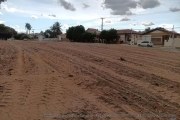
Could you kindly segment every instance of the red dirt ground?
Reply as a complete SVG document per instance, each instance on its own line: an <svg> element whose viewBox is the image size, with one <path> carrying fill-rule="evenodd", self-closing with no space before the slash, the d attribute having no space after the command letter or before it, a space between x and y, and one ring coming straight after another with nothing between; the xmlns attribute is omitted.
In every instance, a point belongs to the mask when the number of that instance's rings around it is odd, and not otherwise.
<svg viewBox="0 0 180 120"><path fill-rule="evenodd" d="M171 118L175 118L174 116L169 117L161 114L171 115L170 114L176 115L176 119L180 119L180 52L172 52L150 49L152 48L142 48L116 45L94 44L71 43L53 42L32 42L22 41L2 42L1 40L0 45L0 120L67 120L78 119L87 120L91 119L114 120L127 120L140 119L144 120L155 119L169 120ZM146 116L142 117L128 116L129 114L160 115L151 117ZM96 114L101 115L123 115L118 117L117 116L99 117L95 116ZM60 115L68 115L72 114L80 116L73 117L61 116ZM47 116L47 114L58 115L57 117L53 116ZM95 115L89 118L87 115ZM120 59L121 57L124 61Z"/></svg>

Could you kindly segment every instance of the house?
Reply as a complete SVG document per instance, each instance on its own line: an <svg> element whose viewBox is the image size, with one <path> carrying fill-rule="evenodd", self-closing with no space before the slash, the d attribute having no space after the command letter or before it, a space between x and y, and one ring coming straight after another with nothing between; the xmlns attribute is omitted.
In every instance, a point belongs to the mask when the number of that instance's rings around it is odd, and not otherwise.
<svg viewBox="0 0 180 120"><path fill-rule="evenodd" d="M117 30L117 32L119 39L120 43L131 44L129 43L133 44L136 44L137 42L137 40L142 39L141 36L142 35L138 32L130 29L125 29L121 30Z"/></svg>
<svg viewBox="0 0 180 120"><path fill-rule="evenodd" d="M85 31L87 32L98 35L100 35L100 31L98 29L90 28L89 28Z"/></svg>
<svg viewBox="0 0 180 120"><path fill-rule="evenodd" d="M101 32L97 29L91 28L89 28L85 31L96 35L95 39L93 40L97 43L100 43L98 42L103 43L104 43L104 41L99 39L99 36Z"/></svg>
<svg viewBox="0 0 180 120"><path fill-rule="evenodd" d="M69 40L66 36L66 32L65 34L58 35L59 40L65 42L69 42Z"/></svg>
<svg viewBox="0 0 180 120"><path fill-rule="evenodd" d="M156 28L142 34L142 38L144 36L149 36L151 41L152 41L154 45L164 45L165 41L167 40L167 41L171 38L173 37L173 31L170 31L160 27ZM174 33L174 38L180 38L180 34L175 32Z"/></svg>
<svg viewBox="0 0 180 120"><path fill-rule="evenodd" d="M38 37L38 41L43 41L45 37L44 35L40 34L38 34L37 37Z"/></svg>

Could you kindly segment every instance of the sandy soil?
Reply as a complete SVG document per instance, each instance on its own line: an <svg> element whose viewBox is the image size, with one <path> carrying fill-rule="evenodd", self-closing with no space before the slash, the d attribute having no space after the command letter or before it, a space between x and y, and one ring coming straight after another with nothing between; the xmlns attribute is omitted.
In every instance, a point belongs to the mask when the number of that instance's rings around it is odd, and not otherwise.
<svg viewBox="0 0 180 120"><path fill-rule="evenodd" d="M87 120L91 119L114 120L127 120L140 119L144 120L149 119L155 120L157 119L168 120L175 117L162 115L163 114L169 115L172 114L176 115L177 119L180 119L180 52L172 52L157 50L149 48L143 48L115 45L95 44L44 42L26 42L22 41L4 42L0 41L0 120L67 120L78 119ZM72 115L73 113L76 117L68 117L64 115ZM143 117L132 116L138 114L144 115ZM153 117L144 116L147 114L154 115ZM96 116L94 115L101 115L101 117ZM91 117L86 116L91 114Z"/></svg>

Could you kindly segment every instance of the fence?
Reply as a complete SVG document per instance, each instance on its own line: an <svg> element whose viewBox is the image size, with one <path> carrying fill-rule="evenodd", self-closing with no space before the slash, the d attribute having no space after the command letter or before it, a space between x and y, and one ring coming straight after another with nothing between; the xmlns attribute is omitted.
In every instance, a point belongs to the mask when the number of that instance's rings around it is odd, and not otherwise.
<svg viewBox="0 0 180 120"><path fill-rule="evenodd" d="M166 47L172 47L172 43L173 45L173 47L180 47L180 38L174 38L174 43L172 38L169 38L169 40L165 40L164 45Z"/></svg>

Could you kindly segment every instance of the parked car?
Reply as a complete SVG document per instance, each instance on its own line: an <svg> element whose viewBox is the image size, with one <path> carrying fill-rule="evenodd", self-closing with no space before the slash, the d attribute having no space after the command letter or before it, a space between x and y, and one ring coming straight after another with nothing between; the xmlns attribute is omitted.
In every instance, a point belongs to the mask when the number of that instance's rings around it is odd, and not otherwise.
<svg viewBox="0 0 180 120"><path fill-rule="evenodd" d="M142 46L153 47L153 43L150 41L144 41L140 43L138 43L138 46Z"/></svg>

